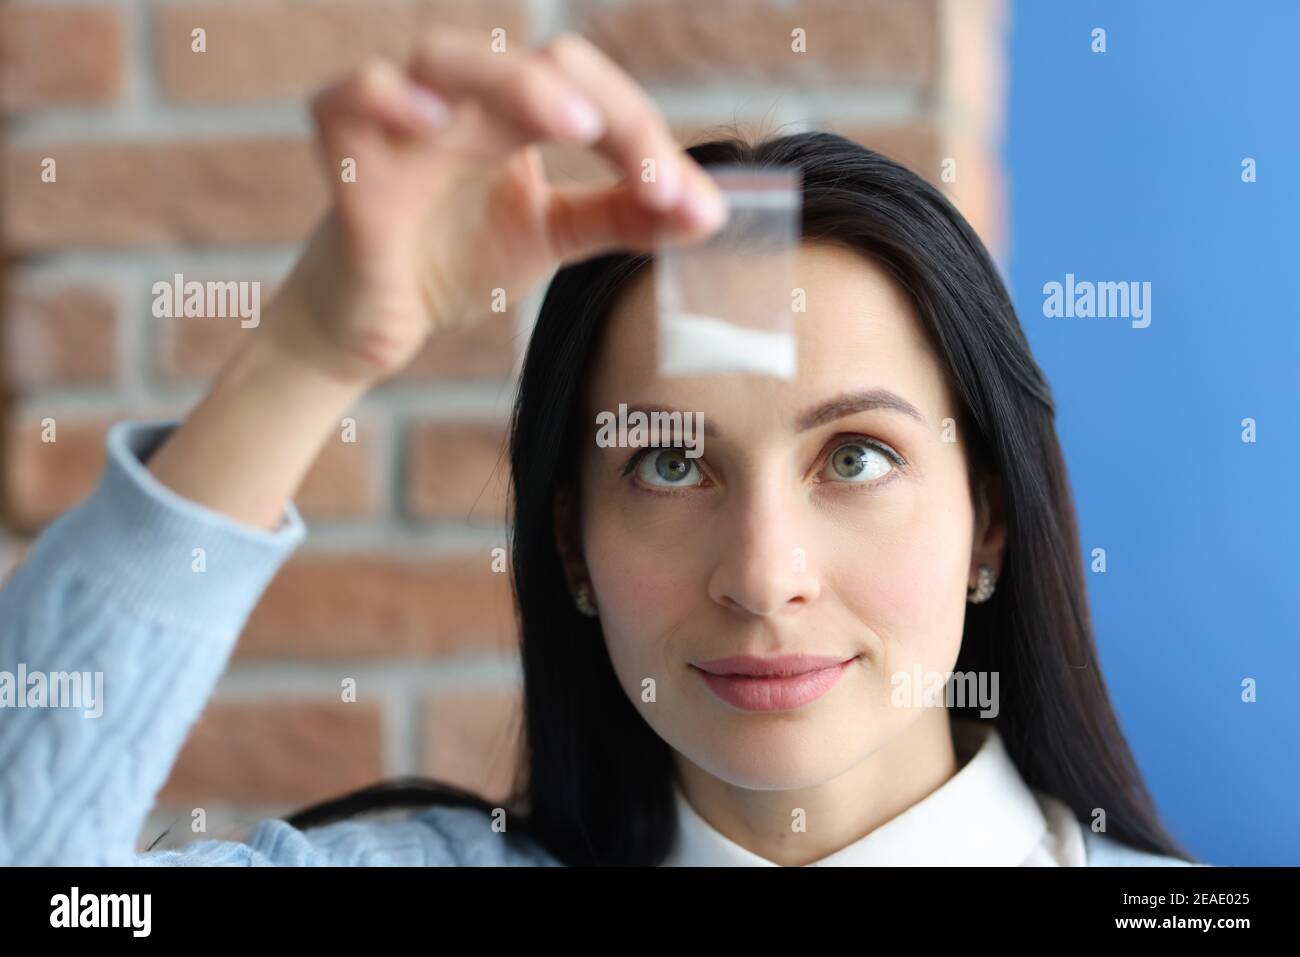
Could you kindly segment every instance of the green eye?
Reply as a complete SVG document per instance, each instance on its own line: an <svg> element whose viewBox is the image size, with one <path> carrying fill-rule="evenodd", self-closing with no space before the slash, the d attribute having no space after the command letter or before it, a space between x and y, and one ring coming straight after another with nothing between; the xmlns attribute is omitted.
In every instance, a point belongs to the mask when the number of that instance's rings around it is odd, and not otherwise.
<svg viewBox="0 0 1300 957"><path fill-rule="evenodd" d="M686 457L682 449L663 449L643 455L636 465L637 478L649 485L687 487L699 484L701 475L693 459Z"/></svg>
<svg viewBox="0 0 1300 957"><path fill-rule="evenodd" d="M846 443L833 451L828 462L829 477L855 483L863 483L870 482L888 473L893 467L889 458L881 451L872 446L860 443Z"/></svg>

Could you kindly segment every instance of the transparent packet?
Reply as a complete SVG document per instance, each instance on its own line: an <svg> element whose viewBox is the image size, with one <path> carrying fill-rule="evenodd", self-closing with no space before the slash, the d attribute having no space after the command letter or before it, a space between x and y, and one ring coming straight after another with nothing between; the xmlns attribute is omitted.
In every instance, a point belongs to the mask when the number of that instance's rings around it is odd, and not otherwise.
<svg viewBox="0 0 1300 957"><path fill-rule="evenodd" d="M752 166L741 164L717 164L704 167L726 197L730 216L718 232L704 241L688 244L661 242L656 248L655 271L658 370L663 377L724 372L748 372L789 379L795 376L796 344L793 313L801 229L801 170L796 166Z"/></svg>

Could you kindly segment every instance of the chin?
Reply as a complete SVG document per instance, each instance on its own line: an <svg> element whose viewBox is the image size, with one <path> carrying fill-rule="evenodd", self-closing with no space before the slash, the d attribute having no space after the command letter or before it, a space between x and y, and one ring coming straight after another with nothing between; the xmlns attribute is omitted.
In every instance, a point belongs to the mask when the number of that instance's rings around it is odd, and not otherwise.
<svg viewBox="0 0 1300 957"><path fill-rule="evenodd" d="M783 755L721 754L709 765L702 765L715 777L733 786L753 790L791 790L817 787L832 779L843 770L833 756L811 755Z"/></svg>
<svg viewBox="0 0 1300 957"><path fill-rule="evenodd" d="M714 723L712 731L704 741L697 737L674 747L686 758L713 776L736 787L757 790L785 790L814 787L834 778L851 767L862 741L847 742L833 731L836 723L828 714L823 721L790 721L799 713L787 712L777 715L768 715L757 721L751 715L737 715L742 720L727 722L725 726ZM787 719L775 723L774 718Z"/></svg>

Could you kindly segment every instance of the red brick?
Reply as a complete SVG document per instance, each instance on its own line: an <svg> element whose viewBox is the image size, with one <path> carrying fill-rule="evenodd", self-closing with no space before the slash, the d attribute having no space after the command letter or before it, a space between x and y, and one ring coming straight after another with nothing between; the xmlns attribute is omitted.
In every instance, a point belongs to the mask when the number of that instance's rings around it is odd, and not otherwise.
<svg viewBox="0 0 1300 957"><path fill-rule="evenodd" d="M168 382L209 380L214 377L248 337L258 334L259 327L245 327L238 316L224 317L151 317L145 319L147 338L153 342L149 350L154 368L159 378ZM260 282L259 302L264 319L281 282L280 277L219 275L185 272L185 281L247 281ZM160 276L156 281L171 282L172 276Z"/></svg>
<svg viewBox="0 0 1300 957"><path fill-rule="evenodd" d="M6 296L3 344L5 382L16 389L65 384L101 384L113 381L118 373L119 359L116 339L118 318L115 297L108 291L84 285L41 287L19 284L9 289Z"/></svg>
<svg viewBox="0 0 1300 957"><path fill-rule="evenodd" d="M175 244L263 244L304 241L325 209L328 194L312 141L298 136L157 143L64 141L8 148L0 156L0 188L7 202L0 209L0 242L19 252L39 252L69 245L108 246L163 246ZM47 156L57 161L57 182L41 183L41 162Z"/></svg>
<svg viewBox="0 0 1300 957"><path fill-rule="evenodd" d="M641 82L684 85L712 82L847 85L870 83L929 87L933 82L938 57L936 0L805 0L796 4L764 0L666 0L636 0L612 5L601 0L575 0L571 5L575 27ZM792 31L798 27L806 31L807 53L792 52Z"/></svg>
<svg viewBox="0 0 1300 957"><path fill-rule="evenodd" d="M475 792L490 800L504 800L511 794L521 753L522 699L518 692L502 690L443 694L427 700L425 711L424 772L430 776Z"/></svg>
<svg viewBox="0 0 1300 957"><path fill-rule="evenodd" d="M85 422L52 408L34 418L11 421L8 425L4 458L5 504L8 519L18 530L33 532L82 499L90 491L103 466L102 440L107 424L101 421ZM55 420L55 442L41 442L41 419L47 416Z"/></svg>
<svg viewBox="0 0 1300 957"><path fill-rule="evenodd" d="M324 555L304 553L292 557L273 581L249 621L235 653L242 659L438 656L466 653L508 653L518 648L508 574L493 572L491 549L479 553L433 558L402 558L377 554Z"/></svg>
<svg viewBox="0 0 1300 957"><path fill-rule="evenodd" d="M170 318L147 320L150 337L154 339L154 364L157 375L167 382L204 381L212 379L235 353L248 336L258 334L256 329L243 327L238 317L190 319ZM262 306L264 313L268 303L268 291L265 285L262 291Z"/></svg>
<svg viewBox="0 0 1300 957"><path fill-rule="evenodd" d="M246 100L303 94L348 72L370 55L384 55L404 62L414 42L439 23L482 31L486 46L493 28L505 28L508 43L529 44L530 31L525 0L460 0L445 2L375 0L371 2L320 2L309 4L258 1L254 2L168 3L156 8L154 16L155 54L165 95L173 100L194 101ZM206 30L206 53L192 53L192 30L198 26Z"/></svg>
<svg viewBox="0 0 1300 957"><path fill-rule="evenodd" d="M54 6L26 3L0 4L0 110L17 111L43 107L105 103L116 99L120 93L124 60L121 8L118 4Z"/></svg>
<svg viewBox="0 0 1300 957"><path fill-rule="evenodd" d="M294 502L304 515L312 519L353 519L372 514L378 507L380 496L374 461L380 444L375 437L379 425L373 421L352 415L356 419L355 442L342 441L342 425L324 444L320 453L294 497Z"/></svg>
<svg viewBox="0 0 1300 957"><path fill-rule="evenodd" d="M377 703L309 699L293 701L212 702L195 725L159 798L161 804L177 807L201 806L206 802L255 804L274 802L313 802L372 783L383 776L383 720Z"/></svg>
<svg viewBox="0 0 1300 957"><path fill-rule="evenodd" d="M507 437L504 424L457 421L427 421L412 426L407 437L405 486L407 513L418 519L463 523L479 527L494 527L505 523L509 468Z"/></svg>
<svg viewBox="0 0 1300 957"><path fill-rule="evenodd" d="M33 532L83 499L92 489L103 471L103 438L112 421L99 419L89 420L53 409L8 423L4 460L5 506L9 520L17 530ZM299 495L295 499L306 516L328 518L363 514L373 509L377 495L375 481L368 471L372 445L365 437L366 429L360 428L356 445L329 441L305 479ZM56 420L56 442L42 443L40 420L48 415ZM133 420L165 418L176 413L130 414Z"/></svg>

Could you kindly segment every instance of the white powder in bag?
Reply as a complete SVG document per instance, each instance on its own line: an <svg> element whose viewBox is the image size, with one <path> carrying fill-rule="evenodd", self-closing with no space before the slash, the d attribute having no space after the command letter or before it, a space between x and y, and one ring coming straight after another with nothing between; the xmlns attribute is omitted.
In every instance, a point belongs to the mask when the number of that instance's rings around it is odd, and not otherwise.
<svg viewBox="0 0 1300 957"><path fill-rule="evenodd" d="M658 365L660 373L667 376L737 371L765 374L784 379L793 379L796 368L796 345L793 331L770 331L745 327L713 317L687 312L666 310L659 315L658 332Z"/></svg>

